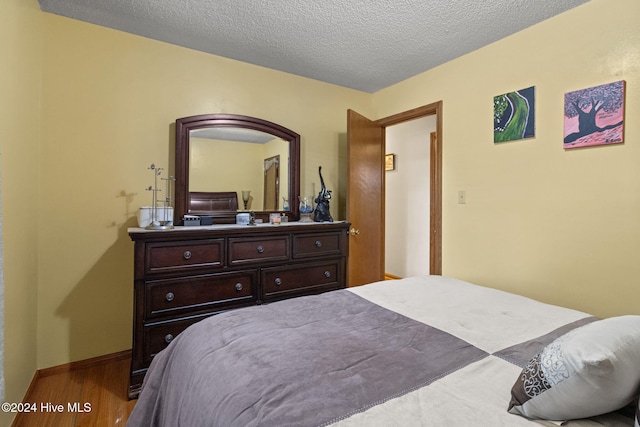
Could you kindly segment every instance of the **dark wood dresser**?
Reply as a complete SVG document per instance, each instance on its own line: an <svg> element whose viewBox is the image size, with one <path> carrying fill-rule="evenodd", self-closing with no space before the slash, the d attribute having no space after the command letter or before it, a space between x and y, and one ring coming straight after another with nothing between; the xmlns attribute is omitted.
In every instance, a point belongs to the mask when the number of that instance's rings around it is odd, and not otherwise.
<svg viewBox="0 0 640 427"><path fill-rule="evenodd" d="M221 225L205 227L177 227L171 230L148 230L140 228L129 228L129 234L134 243L134 303L132 357L129 392L129 398L137 398L145 374L155 354L162 350L182 331L190 325L211 315L227 310L289 298L319 293L346 287L346 259L348 255L348 222L308 223L293 222L280 225Z"/></svg>

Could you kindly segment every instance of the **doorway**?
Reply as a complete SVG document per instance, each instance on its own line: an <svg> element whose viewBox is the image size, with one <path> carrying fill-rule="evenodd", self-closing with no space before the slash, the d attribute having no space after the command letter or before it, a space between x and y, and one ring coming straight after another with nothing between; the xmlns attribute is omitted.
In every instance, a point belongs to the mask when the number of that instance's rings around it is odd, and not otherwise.
<svg viewBox="0 0 640 427"><path fill-rule="evenodd" d="M429 263L425 262L429 257L429 249L430 223L426 219L430 206L430 136L436 129L436 116L431 115L389 126L385 130L385 158L391 159L390 165L385 164L385 278L397 278L430 274Z"/></svg>
<svg viewBox="0 0 640 427"><path fill-rule="evenodd" d="M430 146L430 203L429 212L425 212L423 220L429 222L430 235L425 239L429 241L429 250L428 259L430 275L442 275L442 101L437 102L373 121L352 110L347 110L347 145L348 149L347 186L347 219L351 222L347 286L357 286L384 279L385 251L385 203L384 199L385 177L385 133L384 129L390 126L422 117L435 115L436 131Z"/></svg>
<svg viewBox="0 0 640 427"><path fill-rule="evenodd" d="M279 194L279 183L280 175L279 171L280 155L274 156L264 160L264 193L263 210L267 211L278 210Z"/></svg>

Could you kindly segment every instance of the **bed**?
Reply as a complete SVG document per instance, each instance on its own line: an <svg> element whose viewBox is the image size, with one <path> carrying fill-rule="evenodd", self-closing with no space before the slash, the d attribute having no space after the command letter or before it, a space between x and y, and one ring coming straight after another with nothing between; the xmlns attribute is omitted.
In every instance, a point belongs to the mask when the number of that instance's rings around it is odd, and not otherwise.
<svg viewBox="0 0 640 427"><path fill-rule="evenodd" d="M238 208L237 196L237 192L189 192L188 197L188 212L191 214L209 214L213 212L224 211L236 212Z"/></svg>
<svg viewBox="0 0 640 427"><path fill-rule="evenodd" d="M141 393L127 426L244 426L335 426L339 427L390 426L537 426L542 425L607 426L637 426L637 398L640 381L640 315L600 320L586 313L541 303L524 297L441 276L427 276L382 282L226 312L203 320L181 333L166 349L156 355L145 378Z"/></svg>

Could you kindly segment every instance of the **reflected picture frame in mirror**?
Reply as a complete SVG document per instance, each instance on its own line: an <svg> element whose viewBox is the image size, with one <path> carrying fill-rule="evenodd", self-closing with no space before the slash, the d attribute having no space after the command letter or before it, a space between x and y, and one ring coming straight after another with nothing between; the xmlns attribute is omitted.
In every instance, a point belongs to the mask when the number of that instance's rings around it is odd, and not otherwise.
<svg viewBox="0 0 640 427"><path fill-rule="evenodd" d="M183 216L194 214L212 216L214 224L234 223L238 210L244 206L242 199L237 203L238 207L234 209L227 208L223 206L234 206L230 203L222 204L222 208L211 209L210 211L199 209L196 213L190 204L190 172L192 141L192 131L199 131L207 129L220 130L242 129L264 133L288 142L288 166L284 161L280 168L286 168L287 182L286 187L279 190L280 198L297 199L300 191L300 135L293 131L278 124L262 119L249 116L233 114L205 114L180 118L176 120L175 130L176 134L175 157L175 199L174 222L178 225L183 225ZM256 206L250 206L257 217L267 223L270 213L279 212L284 214L292 221L297 221L299 217L299 205L290 202L284 209L276 210L261 210ZM227 182L229 191L236 191L240 194L245 188L234 188L234 182ZM214 168L226 160L219 158L211 159L211 167ZM211 140L214 145L216 140Z"/></svg>

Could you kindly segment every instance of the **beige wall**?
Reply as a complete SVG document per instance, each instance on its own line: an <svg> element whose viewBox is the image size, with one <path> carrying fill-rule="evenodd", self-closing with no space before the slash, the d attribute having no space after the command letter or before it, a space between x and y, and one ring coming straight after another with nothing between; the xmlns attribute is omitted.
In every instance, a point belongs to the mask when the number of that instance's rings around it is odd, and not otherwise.
<svg viewBox="0 0 640 427"><path fill-rule="evenodd" d="M37 307L38 227L37 229L40 117L40 88L42 24L41 13L36 1L3 0L0 5L0 55L2 62L0 69L0 181L2 188L2 225L4 257L5 317L4 369L6 385L5 401L17 402L21 400L37 366L36 320L38 316ZM0 412L0 425L8 425L12 415Z"/></svg>
<svg viewBox="0 0 640 427"><path fill-rule="evenodd" d="M132 312L132 243L127 234L127 228L136 224L134 217L138 207L149 204L149 194L144 190L150 183L149 163L172 168L174 144L173 124L177 118L198 114L221 112L261 117L289 128L301 135L303 186L309 186L317 179L317 165L321 163L327 184L336 190L340 184L338 172L341 137L345 127L347 108L371 110L371 95L143 38L50 14L43 14L45 29L43 56L43 106L40 199L40 250L38 290L38 367L44 367L130 348Z"/></svg>
<svg viewBox="0 0 640 427"><path fill-rule="evenodd" d="M640 314L637 302L640 288L640 110L640 3L636 0L593 0L586 4L496 43L374 94L375 119L441 100L443 107L443 273L482 284L508 290L604 316L626 313ZM627 83L625 145L563 151L563 93L624 79ZM495 95L532 86L536 86L536 138L494 146L492 134L492 100ZM458 190L467 190L467 204L459 205L456 198Z"/></svg>

